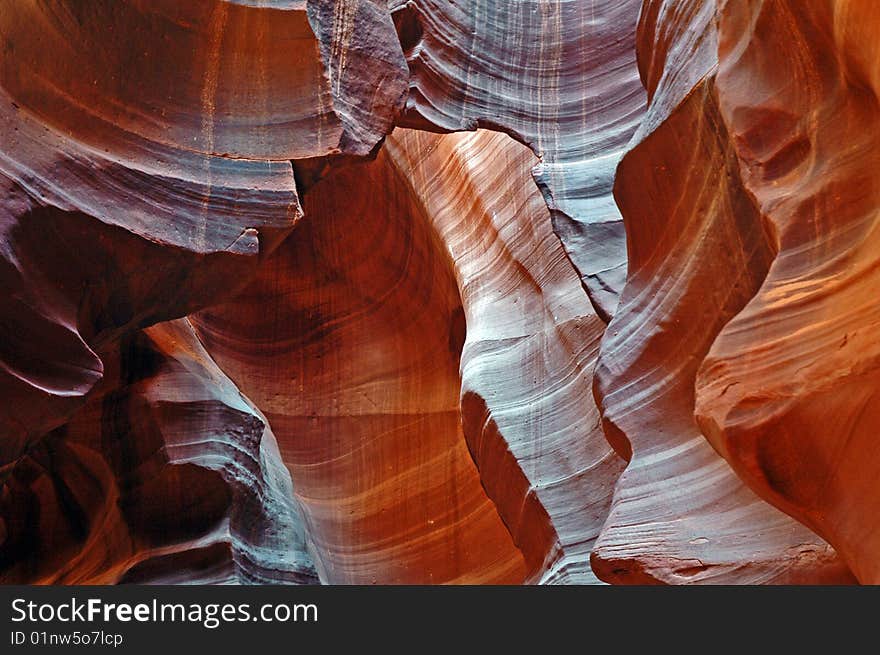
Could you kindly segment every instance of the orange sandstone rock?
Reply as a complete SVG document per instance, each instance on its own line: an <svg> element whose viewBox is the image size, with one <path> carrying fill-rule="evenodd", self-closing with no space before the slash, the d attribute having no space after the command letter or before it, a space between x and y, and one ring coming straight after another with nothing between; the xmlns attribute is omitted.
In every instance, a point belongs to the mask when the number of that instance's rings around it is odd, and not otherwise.
<svg viewBox="0 0 880 655"><path fill-rule="evenodd" d="M697 417L708 439L757 493L829 539L861 583L880 583L877 520L880 503L874 442L880 425L880 373L878 237L876 227L880 213L880 183L877 179L880 74L876 34L880 24L880 8L871 2L784 2L747 5L729 1L719 6L719 69L717 83L720 110L730 130L744 184L769 233L774 254L766 277L746 306L719 333L697 377Z"/></svg>
<svg viewBox="0 0 880 655"><path fill-rule="evenodd" d="M278 447L264 417L217 367L197 339L186 319L161 324L128 336L102 356L107 363L106 376L84 406L66 424L45 436L17 462L4 484L0 500L5 532L0 551L0 580L4 583L60 583L69 584L148 583L310 582L315 580L301 519L292 498L290 477L279 458Z"/></svg>
<svg viewBox="0 0 880 655"><path fill-rule="evenodd" d="M774 255L761 215L745 188L734 143L721 113L715 85L717 40L713 3L657 1L644 4L640 27L640 64L650 101L648 112L617 172L615 194L626 223L630 273L618 309L603 338L596 376L596 391L608 437L630 463L617 484L612 507L593 554L593 569L608 582L721 583L838 583L852 580L849 572L827 543L753 494L704 439L694 418L694 385L698 370L718 334L760 288Z"/></svg>

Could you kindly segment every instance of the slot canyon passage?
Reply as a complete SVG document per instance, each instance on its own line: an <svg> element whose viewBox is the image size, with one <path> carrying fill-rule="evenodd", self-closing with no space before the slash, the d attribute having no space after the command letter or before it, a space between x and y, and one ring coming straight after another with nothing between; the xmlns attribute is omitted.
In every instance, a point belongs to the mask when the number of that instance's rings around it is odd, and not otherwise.
<svg viewBox="0 0 880 655"><path fill-rule="evenodd" d="M117 0L23 0L0 5L0 582L7 584L215 583L269 584L880 584L880 393L880 5L872 0Z"/></svg>

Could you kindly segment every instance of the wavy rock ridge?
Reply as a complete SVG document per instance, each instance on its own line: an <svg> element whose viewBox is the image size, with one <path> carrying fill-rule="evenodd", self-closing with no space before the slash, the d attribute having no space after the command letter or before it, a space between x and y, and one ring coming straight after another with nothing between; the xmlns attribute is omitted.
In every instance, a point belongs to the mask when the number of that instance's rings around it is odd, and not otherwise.
<svg viewBox="0 0 880 655"><path fill-rule="evenodd" d="M637 582L833 582L849 577L828 545L759 499L736 476L702 436L694 419L694 382L698 368L719 331L758 290L773 256L759 215L743 189L738 167L714 92L717 41L712 7L692 2L689 13L676 14L678 31L663 28L669 7L656 2L642 13L640 46L654 55L643 68L651 100L647 117L618 169L615 190L627 227L630 275L602 345L596 388L608 434L618 451L629 458L629 465L618 483L612 509L593 555L593 565L603 579L614 581L631 578ZM667 75L667 71L686 66L685 76Z"/></svg>
<svg viewBox="0 0 880 655"><path fill-rule="evenodd" d="M878 469L870 442L877 428L876 191L880 9L868 0L743 2L736 0L209 0L199 3L132 0L12 2L0 14L0 583L681 584L878 583L880 577L875 525Z"/></svg>

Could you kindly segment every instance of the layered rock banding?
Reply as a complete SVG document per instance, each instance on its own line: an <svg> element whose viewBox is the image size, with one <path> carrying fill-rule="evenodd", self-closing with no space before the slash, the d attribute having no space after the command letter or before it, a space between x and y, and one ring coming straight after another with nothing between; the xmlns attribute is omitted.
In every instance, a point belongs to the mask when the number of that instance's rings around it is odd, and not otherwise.
<svg viewBox="0 0 880 655"><path fill-rule="evenodd" d="M646 119L618 169L614 190L628 228L629 277L604 340L595 384L608 436L630 463L618 483L611 512L593 555L594 568L606 581L661 582L839 582L849 576L828 545L753 494L736 476L702 436L694 420L694 380L698 368L718 332L759 288L773 255L758 212L743 190L736 159L713 91L717 42L712 8L704 4L676 5L678 22L667 26L669 3L648 3L640 28L640 47L654 56L642 58L650 103ZM681 76L665 74L687 67Z"/></svg>
<svg viewBox="0 0 880 655"><path fill-rule="evenodd" d="M279 441L282 456L296 482L296 493L316 548L316 564L323 580L334 583L520 583L525 577L525 563L484 490L461 433L459 414L459 360L465 335L465 319L451 264L430 227L414 208L407 188L382 151L370 166L337 170L311 188L306 196L310 218L273 255L254 280L237 298L196 315L195 324L205 345L219 363L265 413Z"/></svg>
<svg viewBox="0 0 880 655"><path fill-rule="evenodd" d="M115 1L105 2L13 3L0 12L0 29L5 47L0 61L3 210L3 369L0 387L10 402L4 404L2 464L9 463L28 441L63 420L101 376L101 362L94 352L113 332L185 315L208 303L245 276L260 250L271 249L301 215L290 160L339 154L364 155L372 151L388 129L405 92L405 61L395 45L392 19L372 3L341 3L342 19L302 2L277 2L265 6L221 1L198 3ZM354 28L373 31L384 48L353 48L351 42ZM366 84L376 105L352 109L351 97L362 96ZM88 253L88 262L77 261L77 253Z"/></svg>
<svg viewBox="0 0 880 655"><path fill-rule="evenodd" d="M467 332L461 359L461 419L466 439L486 489L527 561L532 581L584 583L596 581L587 564L589 552L607 512L611 491L622 464L604 439L590 390L591 375L604 325L586 299L557 239L552 235L549 215L535 187L526 182L535 157L505 135L479 131L472 136L436 138L420 132L397 130L385 145L398 170L408 178L411 188L452 261L465 312ZM517 181L504 196L497 192L513 179Z"/></svg>
<svg viewBox="0 0 880 655"><path fill-rule="evenodd" d="M2 501L6 532L2 551L5 582L85 584L126 582L153 583L303 582L316 581L298 511L291 498L291 483L265 418L216 366L195 336L190 323L183 319L161 324L123 337L112 354L105 355L105 376L86 404L63 426L48 434L19 461L5 484Z"/></svg>
<svg viewBox="0 0 880 655"><path fill-rule="evenodd" d="M644 99L635 63L635 32L640 0L528 0L513 3L501 0L392 0L391 5L411 74L409 94L401 124L422 129L452 131L484 127L507 132L530 147L540 159L533 173L551 210L555 228L599 315L607 321L613 311L626 274L625 240L620 214L611 196L614 169L644 110Z"/></svg>
<svg viewBox="0 0 880 655"><path fill-rule="evenodd" d="M718 102L732 133L745 186L767 223L776 250L765 281L743 310L720 333L702 367L697 382L697 416L706 436L754 490L831 541L861 583L880 584L877 523L878 495L874 444L880 419L878 397L878 264L876 228L880 198L877 176L880 73L875 35L880 23L880 8L867 2L819 2L806 7L786 2L746 8L729 1L719 10ZM810 47L794 49L793 43L809 43ZM763 92L758 96L751 90L756 84Z"/></svg>
<svg viewBox="0 0 880 655"><path fill-rule="evenodd" d="M876 406L875 156L878 119L877 7L866 1L608 0L346 0L11 2L0 14L0 583L337 583L348 584L833 583L880 582L875 523L877 468L870 441L880 421Z"/></svg>

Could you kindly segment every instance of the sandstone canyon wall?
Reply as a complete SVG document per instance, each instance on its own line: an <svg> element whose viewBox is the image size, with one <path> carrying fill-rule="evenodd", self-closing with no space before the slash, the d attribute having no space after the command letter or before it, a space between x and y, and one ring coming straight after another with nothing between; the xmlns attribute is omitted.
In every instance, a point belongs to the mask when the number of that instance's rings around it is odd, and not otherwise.
<svg viewBox="0 0 880 655"><path fill-rule="evenodd" d="M877 141L880 137L880 5L864 0L332 0L50 0L0 5L0 583L660 584L840 584L880 582L879 463L872 440L880 429Z"/></svg>

